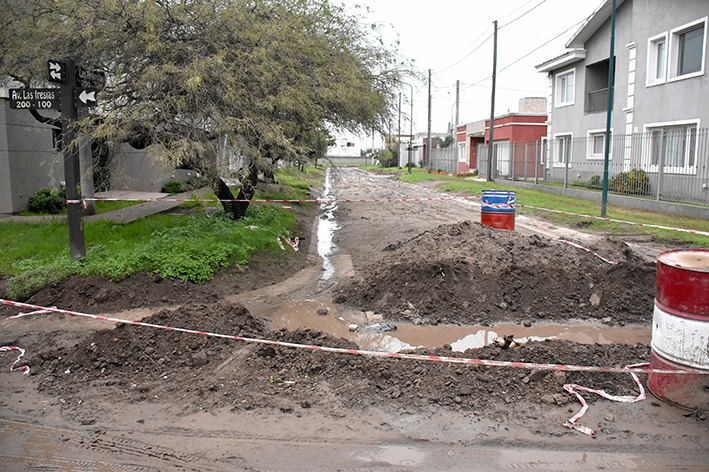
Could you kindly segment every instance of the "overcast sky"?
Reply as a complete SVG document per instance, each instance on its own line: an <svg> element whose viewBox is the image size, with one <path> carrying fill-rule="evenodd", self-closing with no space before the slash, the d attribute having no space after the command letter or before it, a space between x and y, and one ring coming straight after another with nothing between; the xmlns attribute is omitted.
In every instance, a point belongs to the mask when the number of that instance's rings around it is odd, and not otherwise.
<svg viewBox="0 0 709 472"><path fill-rule="evenodd" d="M416 2L409 0L331 0L336 4L341 3L350 8L359 5L370 8L369 21L379 23L388 41L400 41L399 49L403 57L413 61L424 76L432 69L432 132L447 132L450 122L455 120L456 79L460 81L460 124L489 118L490 108L493 43L493 20L498 20L498 41L496 115L518 111L518 100L524 97L546 97L548 82L545 74L536 72L535 66L564 52L566 43L590 14L601 4L601 0L500 0L494 1L466 0L442 0L427 2ZM427 81L414 82L413 133L426 132L428 115L427 100ZM402 93L405 101L402 105L402 134L409 134L409 122L411 89L406 86ZM356 140L365 143L364 147L371 147L372 139L363 137ZM398 121L393 126L393 134L398 132ZM380 146L382 140L376 139L375 146Z"/></svg>

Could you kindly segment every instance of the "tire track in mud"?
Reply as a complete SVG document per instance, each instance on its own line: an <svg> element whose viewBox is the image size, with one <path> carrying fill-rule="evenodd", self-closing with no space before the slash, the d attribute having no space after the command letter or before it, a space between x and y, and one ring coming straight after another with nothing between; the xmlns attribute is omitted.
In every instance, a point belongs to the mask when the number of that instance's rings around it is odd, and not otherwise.
<svg viewBox="0 0 709 472"><path fill-rule="evenodd" d="M109 435L102 431L89 433L61 428L55 428L8 420L0 420L0 438L3 445L0 457L5 471L16 470L69 471L99 470L108 472L119 471L157 471L178 468L197 470L217 470L203 458L140 440Z"/></svg>

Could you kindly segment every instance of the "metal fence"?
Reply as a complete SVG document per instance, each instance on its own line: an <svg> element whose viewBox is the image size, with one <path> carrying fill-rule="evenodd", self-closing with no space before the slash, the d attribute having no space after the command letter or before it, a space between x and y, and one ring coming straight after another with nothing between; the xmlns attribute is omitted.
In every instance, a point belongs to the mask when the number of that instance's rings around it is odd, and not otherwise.
<svg viewBox="0 0 709 472"><path fill-rule="evenodd" d="M645 133L612 136L609 157L609 191L618 194L650 198L663 201L709 205L709 129L697 129L696 124L652 129ZM601 190L603 181L605 142L605 133L590 133L582 138L575 138L570 135L557 135L552 139L531 142L495 143L493 157L496 178L514 180L561 183L565 187L585 188L589 190ZM480 175L487 175L487 145L478 145L478 170Z"/></svg>
<svg viewBox="0 0 709 472"><path fill-rule="evenodd" d="M437 170L443 171L449 174L458 173L458 163L457 146L452 145L445 148L436 148L430 150L430 157L428 169L436 171Z"/></svg>

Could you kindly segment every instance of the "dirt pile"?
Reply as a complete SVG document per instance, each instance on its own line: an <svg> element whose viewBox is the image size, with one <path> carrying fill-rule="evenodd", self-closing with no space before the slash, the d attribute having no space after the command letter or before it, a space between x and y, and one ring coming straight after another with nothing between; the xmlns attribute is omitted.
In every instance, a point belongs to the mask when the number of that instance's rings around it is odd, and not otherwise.
<svg viewBox="0 0 709 472"><path fill-rule="evenodd" d="M629 375L540 371L453 365L433 362L375 358L245 342L125 324L91 334L73 347L62 347L30 352L27 360L36 375L40 375L39 389L59 398L85 425L92 422L92 409L81 405L93 398L111 398L117 402L164 402L166 398L182 412L228 407L235 409L276 408L289 414L316 406L335 411L339 408L364 408L371 405L419 410L431 404L483 415L510 415L503 405L519 402L565 404L571 400L562 389L564 382L579 383L606 389L609 393L628 394L636 387ZM142 321L149 323L226 334L348 349L357 347L351 343L310 329L270 332L261 320L253 318L243 306L217 303L189 305L174 311L164 310ZM647 360L647 346L599 345L580 345L564 341L544 341L506 348L492 346L454 354L449 348L415 351L420 354L542 363L569 363L589 365L623 365Z"/></svg>
<svg viewBox="0 0 709 472"><path fill-rule="evenodd" d="M438 227L405 241L387 247L388 254L368 267L363 276L344 285L337 300L363 309L381 312L390 320L409 321L419 324L487 324L500 321L531 322L541 319L610 319L614 323L647 323L651 322L656 267L634 254L625 243L605 240L593 245L584 244L592 253L566 243L534 235L528 236L511 231L496 230L479 223L463 222ZM595 253L618 264L604 263Z"/></svg>

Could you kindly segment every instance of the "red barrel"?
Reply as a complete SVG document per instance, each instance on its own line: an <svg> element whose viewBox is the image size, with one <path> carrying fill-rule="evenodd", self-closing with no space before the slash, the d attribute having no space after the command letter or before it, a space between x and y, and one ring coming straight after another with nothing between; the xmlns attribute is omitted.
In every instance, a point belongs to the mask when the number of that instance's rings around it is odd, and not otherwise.
<svg viewBox="0 0 709 472"><path fill-rule="evenodd" d="M648 385L650 391L659 398L680 407L690 409L709 408L709 250L703 249L665 251L658 256L650 363L653 368L665 370L681 369L699 371L703 374L649 374Z"/></svg>

